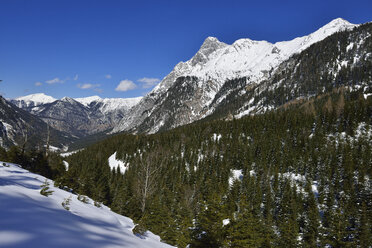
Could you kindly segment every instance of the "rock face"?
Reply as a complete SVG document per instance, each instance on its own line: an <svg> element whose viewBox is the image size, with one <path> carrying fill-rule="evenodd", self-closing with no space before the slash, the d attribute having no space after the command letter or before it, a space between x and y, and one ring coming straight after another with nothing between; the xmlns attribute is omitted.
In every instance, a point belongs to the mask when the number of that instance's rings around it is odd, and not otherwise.
<svg viewBox="0 0 372 248"><path fill-rule="evenodd" d="M97 96L75 99L67 97L58 100L43 94L35 94L11 100L14 104L20 107L34 115L40 118L51 126L58 130L70 133L75 136L80 137L110 130L128 113L129 109L140 101L141 97L137 98L123 99L117 98L107 99L103 99Z"/></svg>
<svg viewBox="0 0 372 248"><path fill-rule="evenodd" d="M130 113L124 117L112 132L128 131L135 133L139 132L152 133L190 123L203 118L213 113L216 107L238 86L231 85L231 79L241 79L239 84L247 86L259 84L270 77L277 69L279 65L295 54L303 51L312 45L339 31L349 30L357 26L339 18L334 20L310 35L294 39L290 41L278 42L274 44L266 41L256 41L248 39L241 39L236 41L231 45L226 44L213 37L209 37L205 40L200 49L189 61L179 63L174 67L173 71L166 76L156 88L141 100L141 102L132 108ZM235 90L236 95L240 93Z"/></svg>

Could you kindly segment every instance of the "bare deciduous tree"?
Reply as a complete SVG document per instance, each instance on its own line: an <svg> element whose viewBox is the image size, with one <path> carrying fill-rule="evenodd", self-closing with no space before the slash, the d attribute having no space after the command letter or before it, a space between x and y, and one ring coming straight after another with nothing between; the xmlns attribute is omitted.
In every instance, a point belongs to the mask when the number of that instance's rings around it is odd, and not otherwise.
<svg viewBox="0 0 372 248"><path fill-rule="evenodd" d="M22 155L24 154L27 142L28 142L28 127L26 127L26 130L22 129L21 129L23 137L23 141L21 146L22 150Z"/></svg>
<svg viewBox="0 0 372 248"><path fill-rule="evenodd" d="M47 126L47 133L46 148L46 157L48 157L49 150L50 136L50 128L48 123Z"/></svg>
<svg viewBox="0 0 372 248"><path fill-rule="evenodd" d="M146 212L145 211L148 200L154 193L157 187L157 180L161 167L161 161L158 159L162 156L157 156L157 153L151 152L143 157L140 155L138 159L138 169L137 174L136 191L140 202L141 208L142 213Z"/></svg>

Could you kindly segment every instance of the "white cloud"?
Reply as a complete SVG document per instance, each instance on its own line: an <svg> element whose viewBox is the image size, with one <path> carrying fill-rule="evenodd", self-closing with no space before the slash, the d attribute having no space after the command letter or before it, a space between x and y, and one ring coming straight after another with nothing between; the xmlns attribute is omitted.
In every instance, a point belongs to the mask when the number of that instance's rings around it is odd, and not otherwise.
<svg viewBox="0 0 372 248"><path fill-rule="evenodd" d="M137 85L133 83L133 81L126 79L121 81L120 82L118 86L117 86L115 90L118 91L123 91L123 92L135 89L137 86Z"/></svg>
<svg viewBox="0 0 372 248"><path fill-rule="evenodd" d="M42 86L42 83L40 82L35 82L35 86Z"/></svg>
<svg viewBox="0 0 372 248"><path fill-rule="evenodd" d="M143 83L142 87L145 88L150 88L154 86L160 82L161 80L157 78L149 78L146 77L139 79L136 81Z"/></svg>
<svg viewBox="0 0 372 248"><path fill-rule="evenodd" d="M105 76L106 79L111 79L112 77L112 75L108 74L106 75Z"/></svg>
<svg viewBox="0 0 372 248"><path fill-rule="evenodd" d="M49 80L45 81L45 83L49 84L64 83L64 80L62 80L58 78L56 78Z"/></svg>
<svg viewBox="0 0 372 248"><path fill-rule="evenodd" d="M79 74L76 74L73 79L75 81L77 81L79 76L77 75Z"/></svg>
<svg viewBox="0 0 372 248"><path fill-rule="evenodd" d="M96 88L100 86L100 84L95 84L85 83L83 84L77 84L77 87L81 89L89 89Z"/></svg>

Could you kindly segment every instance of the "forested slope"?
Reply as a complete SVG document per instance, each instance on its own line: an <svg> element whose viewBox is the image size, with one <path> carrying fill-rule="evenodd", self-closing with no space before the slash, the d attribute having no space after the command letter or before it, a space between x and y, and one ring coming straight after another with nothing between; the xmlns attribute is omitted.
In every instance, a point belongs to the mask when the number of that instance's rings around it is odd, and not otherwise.
<svg viewBox="0 0 372 248"><path fill-rule="evenodd" d="M118 135L96 144L67 158L70 165L68 172L56 180L62 185L69 186L81 194L85 194L112 207L117 212L133 218L169 243L182 247L230 247L310 247L330 245L334 247L367 247L371 244L372 188L371 190L372 98L366 95L363 88L351 90L341 86L330 92L260 115L225 121L217 121L193 124L165 132L152 135ZM118 171L111 171L107 159L116 152L118 159L122 160L127 168L124 175Z"/></svg>

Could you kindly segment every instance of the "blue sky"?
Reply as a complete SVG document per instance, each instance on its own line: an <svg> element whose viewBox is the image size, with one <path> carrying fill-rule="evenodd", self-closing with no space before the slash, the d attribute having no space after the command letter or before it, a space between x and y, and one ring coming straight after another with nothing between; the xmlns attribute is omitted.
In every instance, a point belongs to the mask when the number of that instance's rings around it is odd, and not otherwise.
<svg viewBox="0 0 372 248"><path fill-rule="evenodd" d="M65 96L78 97L97 95L104 97L133 97L143 95L150 91L163 77L167 75L178 62L190 59L197 51L206 37L213 36L229 44L240 38L248 38L273 42L290 39L309 34L337 17L341 17L353 23L362 23L372 21L372 0L336 1L331 0L313 1L249 1L245 0L215 1L194 0L182 1L144 1L104 0L100 1L86 0L0 0L0 80L0 93L8 98L42 92L57 98Z"/></svg>

